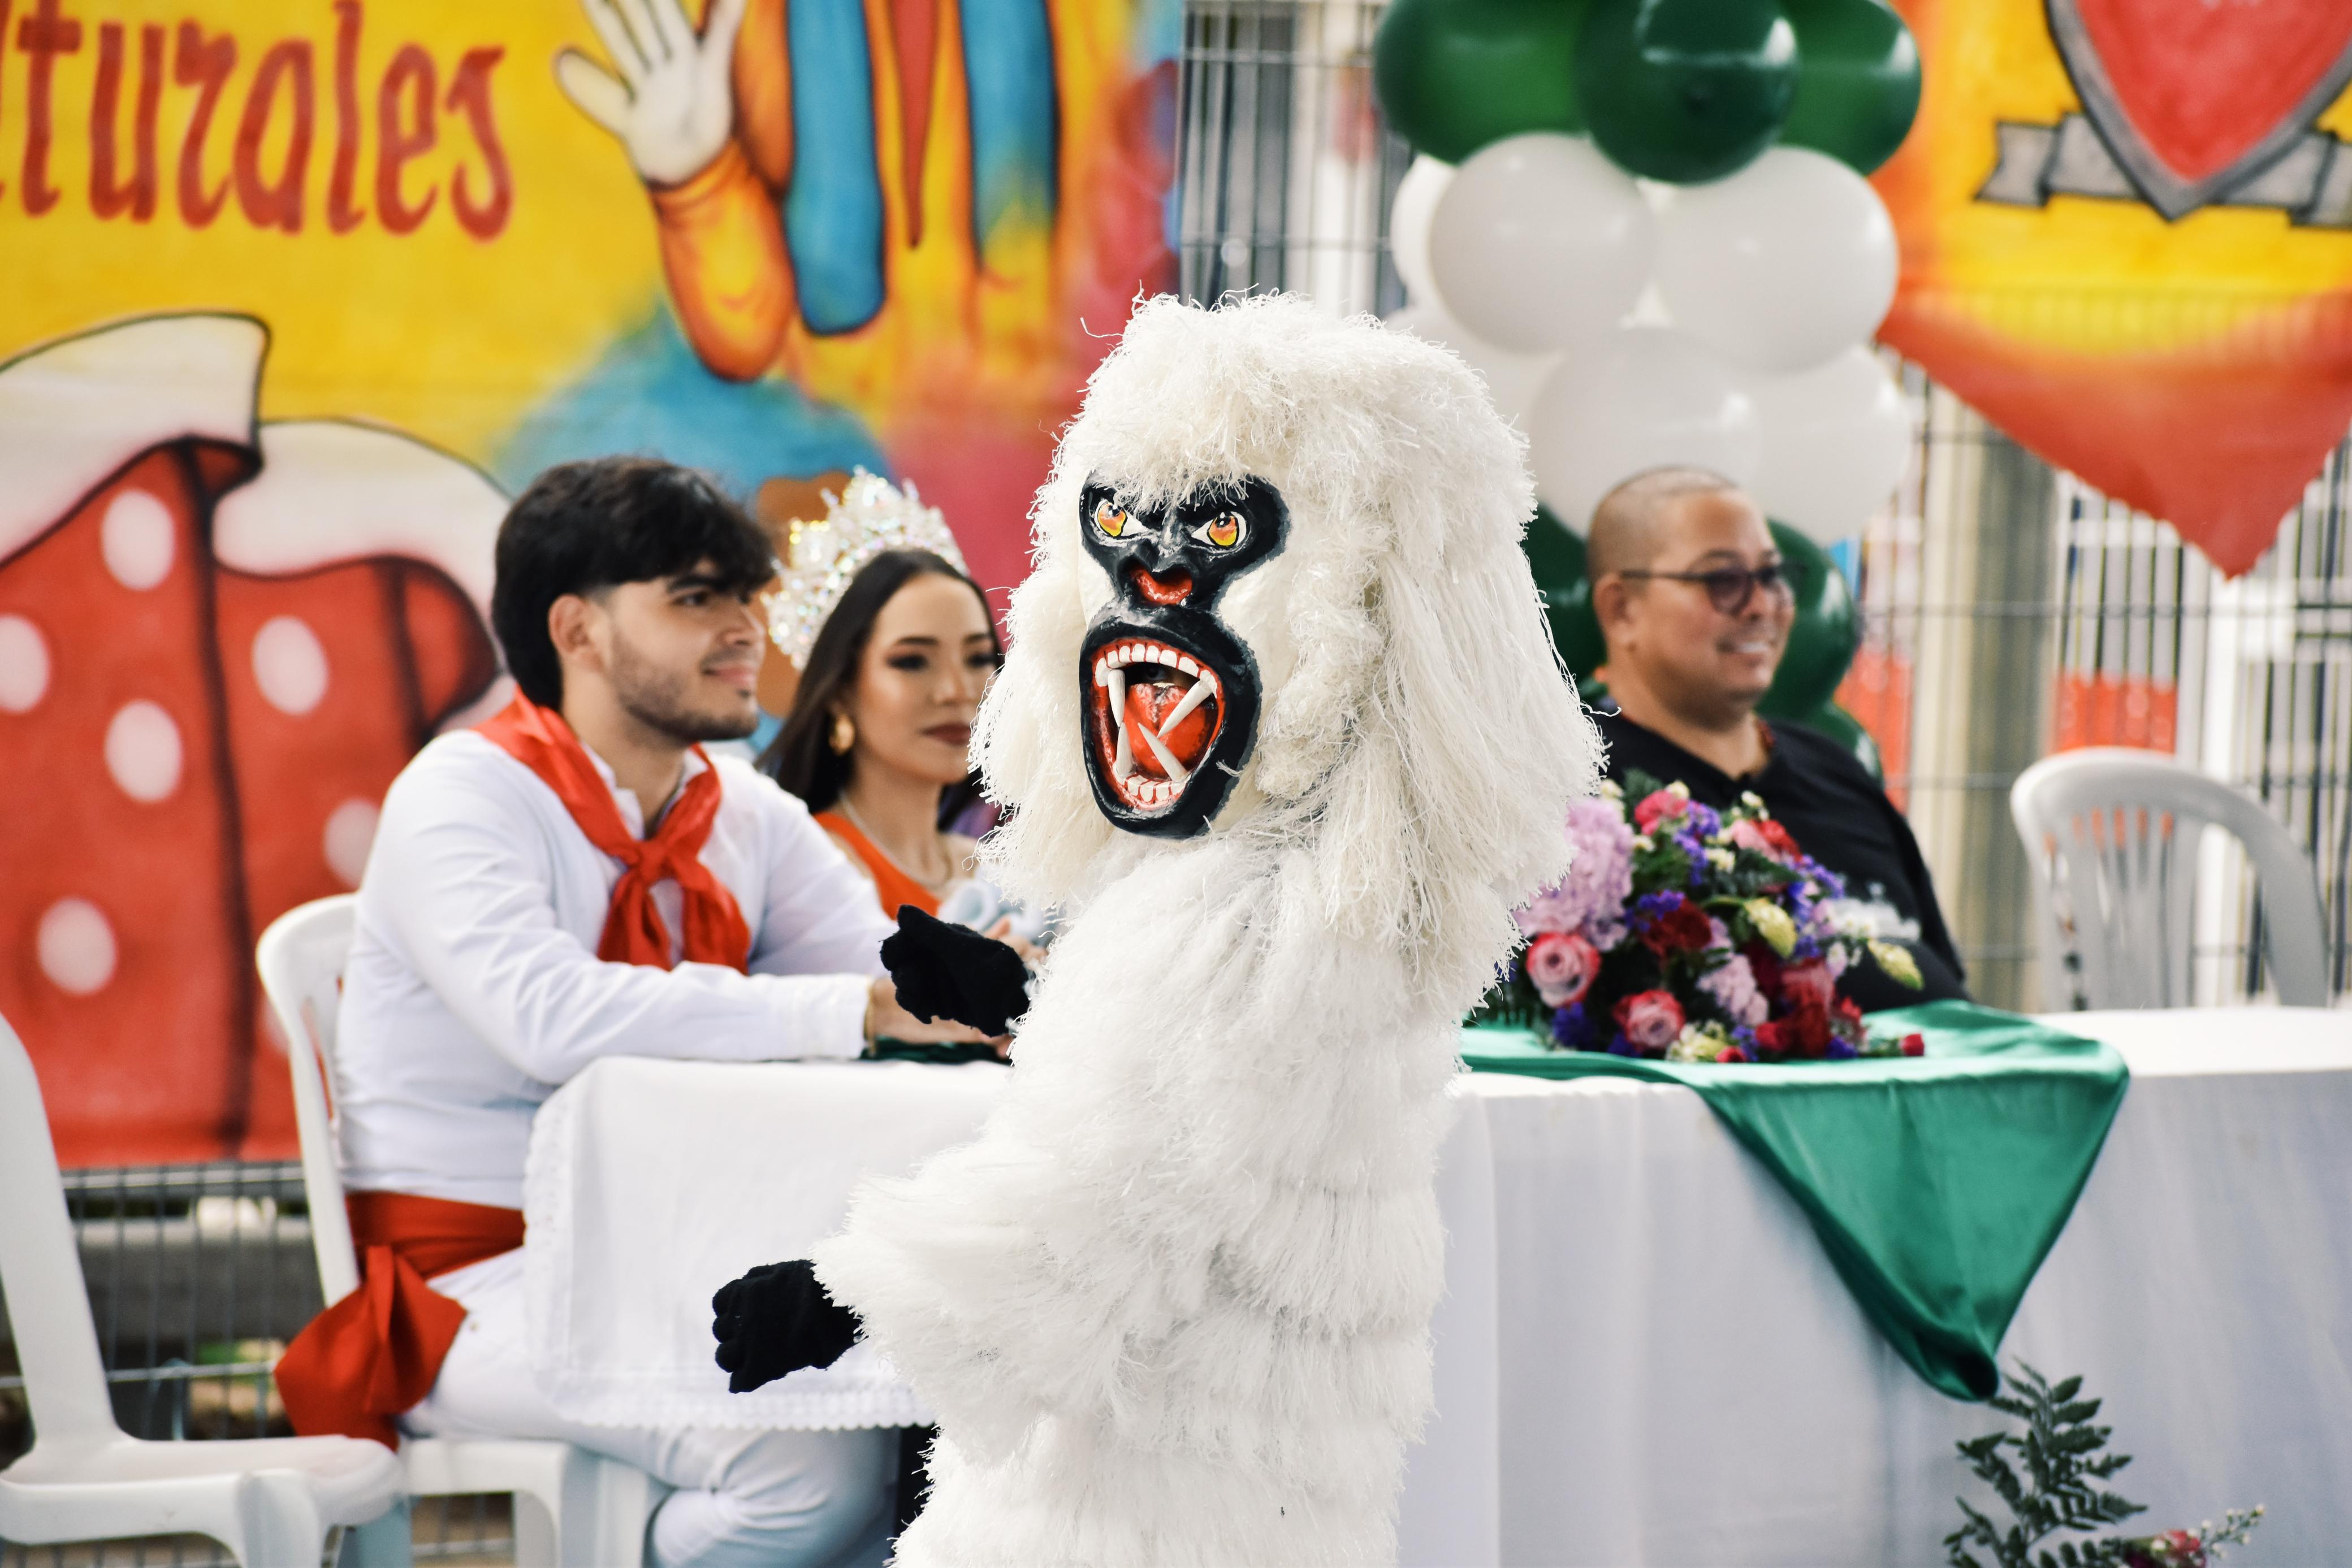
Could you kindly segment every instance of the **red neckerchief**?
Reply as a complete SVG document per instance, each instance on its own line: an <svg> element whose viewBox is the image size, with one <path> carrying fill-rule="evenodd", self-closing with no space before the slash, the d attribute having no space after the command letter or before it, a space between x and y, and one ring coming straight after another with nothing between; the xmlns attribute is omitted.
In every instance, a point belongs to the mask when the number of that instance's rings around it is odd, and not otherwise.
<svg viewBox="0 0 2352 1568"><path fill-rule="evenodd" d="M641 841L628 832L604 777L562 716L518 695L508 707L478 727L478 732L523 764L553 790L594 848L622 862L625 869L614 889L596 952L604 960L671 967L669 933L650 892L664 878L675 880L683 896L684 959L746 969L751 946L750 931L733 894L699 859L721 799L721 783L698 746L692 750L705 766L683 788L656 832Z"/></svg>

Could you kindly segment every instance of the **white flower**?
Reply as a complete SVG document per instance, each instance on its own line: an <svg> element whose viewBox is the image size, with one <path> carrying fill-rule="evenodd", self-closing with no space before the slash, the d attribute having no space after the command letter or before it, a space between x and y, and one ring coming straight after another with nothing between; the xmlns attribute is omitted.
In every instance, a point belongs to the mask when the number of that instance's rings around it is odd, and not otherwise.
<svg viewBox="0 0 2352 1568"><path fill-rule="evenodd" d="M1634 837L1633 846L1635 851L1646 852L1654 848L1654 841L1647 833Z"/></svg>
<svg viewBox="0 0 2352 1568"><path fill-rule="evenodd" d="M1822 901L1816 908L1838 934L1855 937L1916 941L1921 936L1918 922L1905 918L1886 902L1848 898Z"/></svg>
<svg viewBox="0 0 2352 1568"><path fill-rule="evenodd" d="M1720 848L1708 848L1706 852L1708 864L1719 872L1729 872L1735 867L1737 856L1730 850Z"/></svg>

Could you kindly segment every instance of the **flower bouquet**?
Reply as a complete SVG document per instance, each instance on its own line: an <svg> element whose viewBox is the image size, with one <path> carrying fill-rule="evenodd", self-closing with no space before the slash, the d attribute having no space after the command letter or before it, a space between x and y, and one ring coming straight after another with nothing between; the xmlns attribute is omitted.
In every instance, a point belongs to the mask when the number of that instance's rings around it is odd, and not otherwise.
<svg viewBox="0 0 2352 1568"><path fill-rule="evenodd" d="M1568 877L1517 913L1529 945L1489 994L1477 1018L1544 1029L1558 1047L1687 1061L1763 1061L1922 1053L1918 1035L1873 1041L1853 1002L1838 993L1838 979L1855 963L1873 962L1897 982L1917 989L1922 980L1910 952L1874 936L1872 922L1846 899L1843 880L1807 856L1752 792L1721 814L1693 799L1682 783L1663 784L1637 771L1570 808L1566 830L1575 854Z"/></svg>

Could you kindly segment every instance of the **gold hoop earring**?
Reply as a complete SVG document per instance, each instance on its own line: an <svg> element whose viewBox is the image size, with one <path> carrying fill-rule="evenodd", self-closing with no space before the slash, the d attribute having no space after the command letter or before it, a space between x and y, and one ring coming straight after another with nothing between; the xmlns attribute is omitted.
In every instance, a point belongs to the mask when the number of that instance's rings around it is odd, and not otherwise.
<svg viewBox="0 0 2352 1568"><path fill-rule="evenodd" d="M846 755L854 747L856 733L854 724L846 714L836 714L829 735L829 747L836 755Z"/></svg>

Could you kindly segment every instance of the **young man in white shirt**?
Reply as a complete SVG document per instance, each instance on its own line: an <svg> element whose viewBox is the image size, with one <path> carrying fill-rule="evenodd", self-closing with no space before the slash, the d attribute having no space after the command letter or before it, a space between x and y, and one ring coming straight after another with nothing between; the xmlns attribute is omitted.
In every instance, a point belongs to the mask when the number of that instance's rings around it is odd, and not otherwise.
<svg viewBox="0 0 2352 1568"><path fill-rule="evenodd" d="M607 459L550 469L514 504L499 538L492 619L520 690L514 706L478 729L444 736L425 747L391 787L362 884L340 1018L338 1075L343 1171L368 1280L291 1346L279 1375L297 1429L429 1436L560 1438L625 1459L673 1487L648 1535L653 1559L665 1566L879 1561L896 1434L592 1427L562 1417L535 1386L524 1333L520 1246L523 1165L532 1113L560 1083L606 1054L734 1061L858 1057L873 1039L974 1040L968 1029L917 1021L898 1006L877 950L889 930L858 875L797 801L739 760L706 758L698 743L748 735L766 629L753 597L773 570L766 539L740 509L694 473L642 459Z"/></svg>

